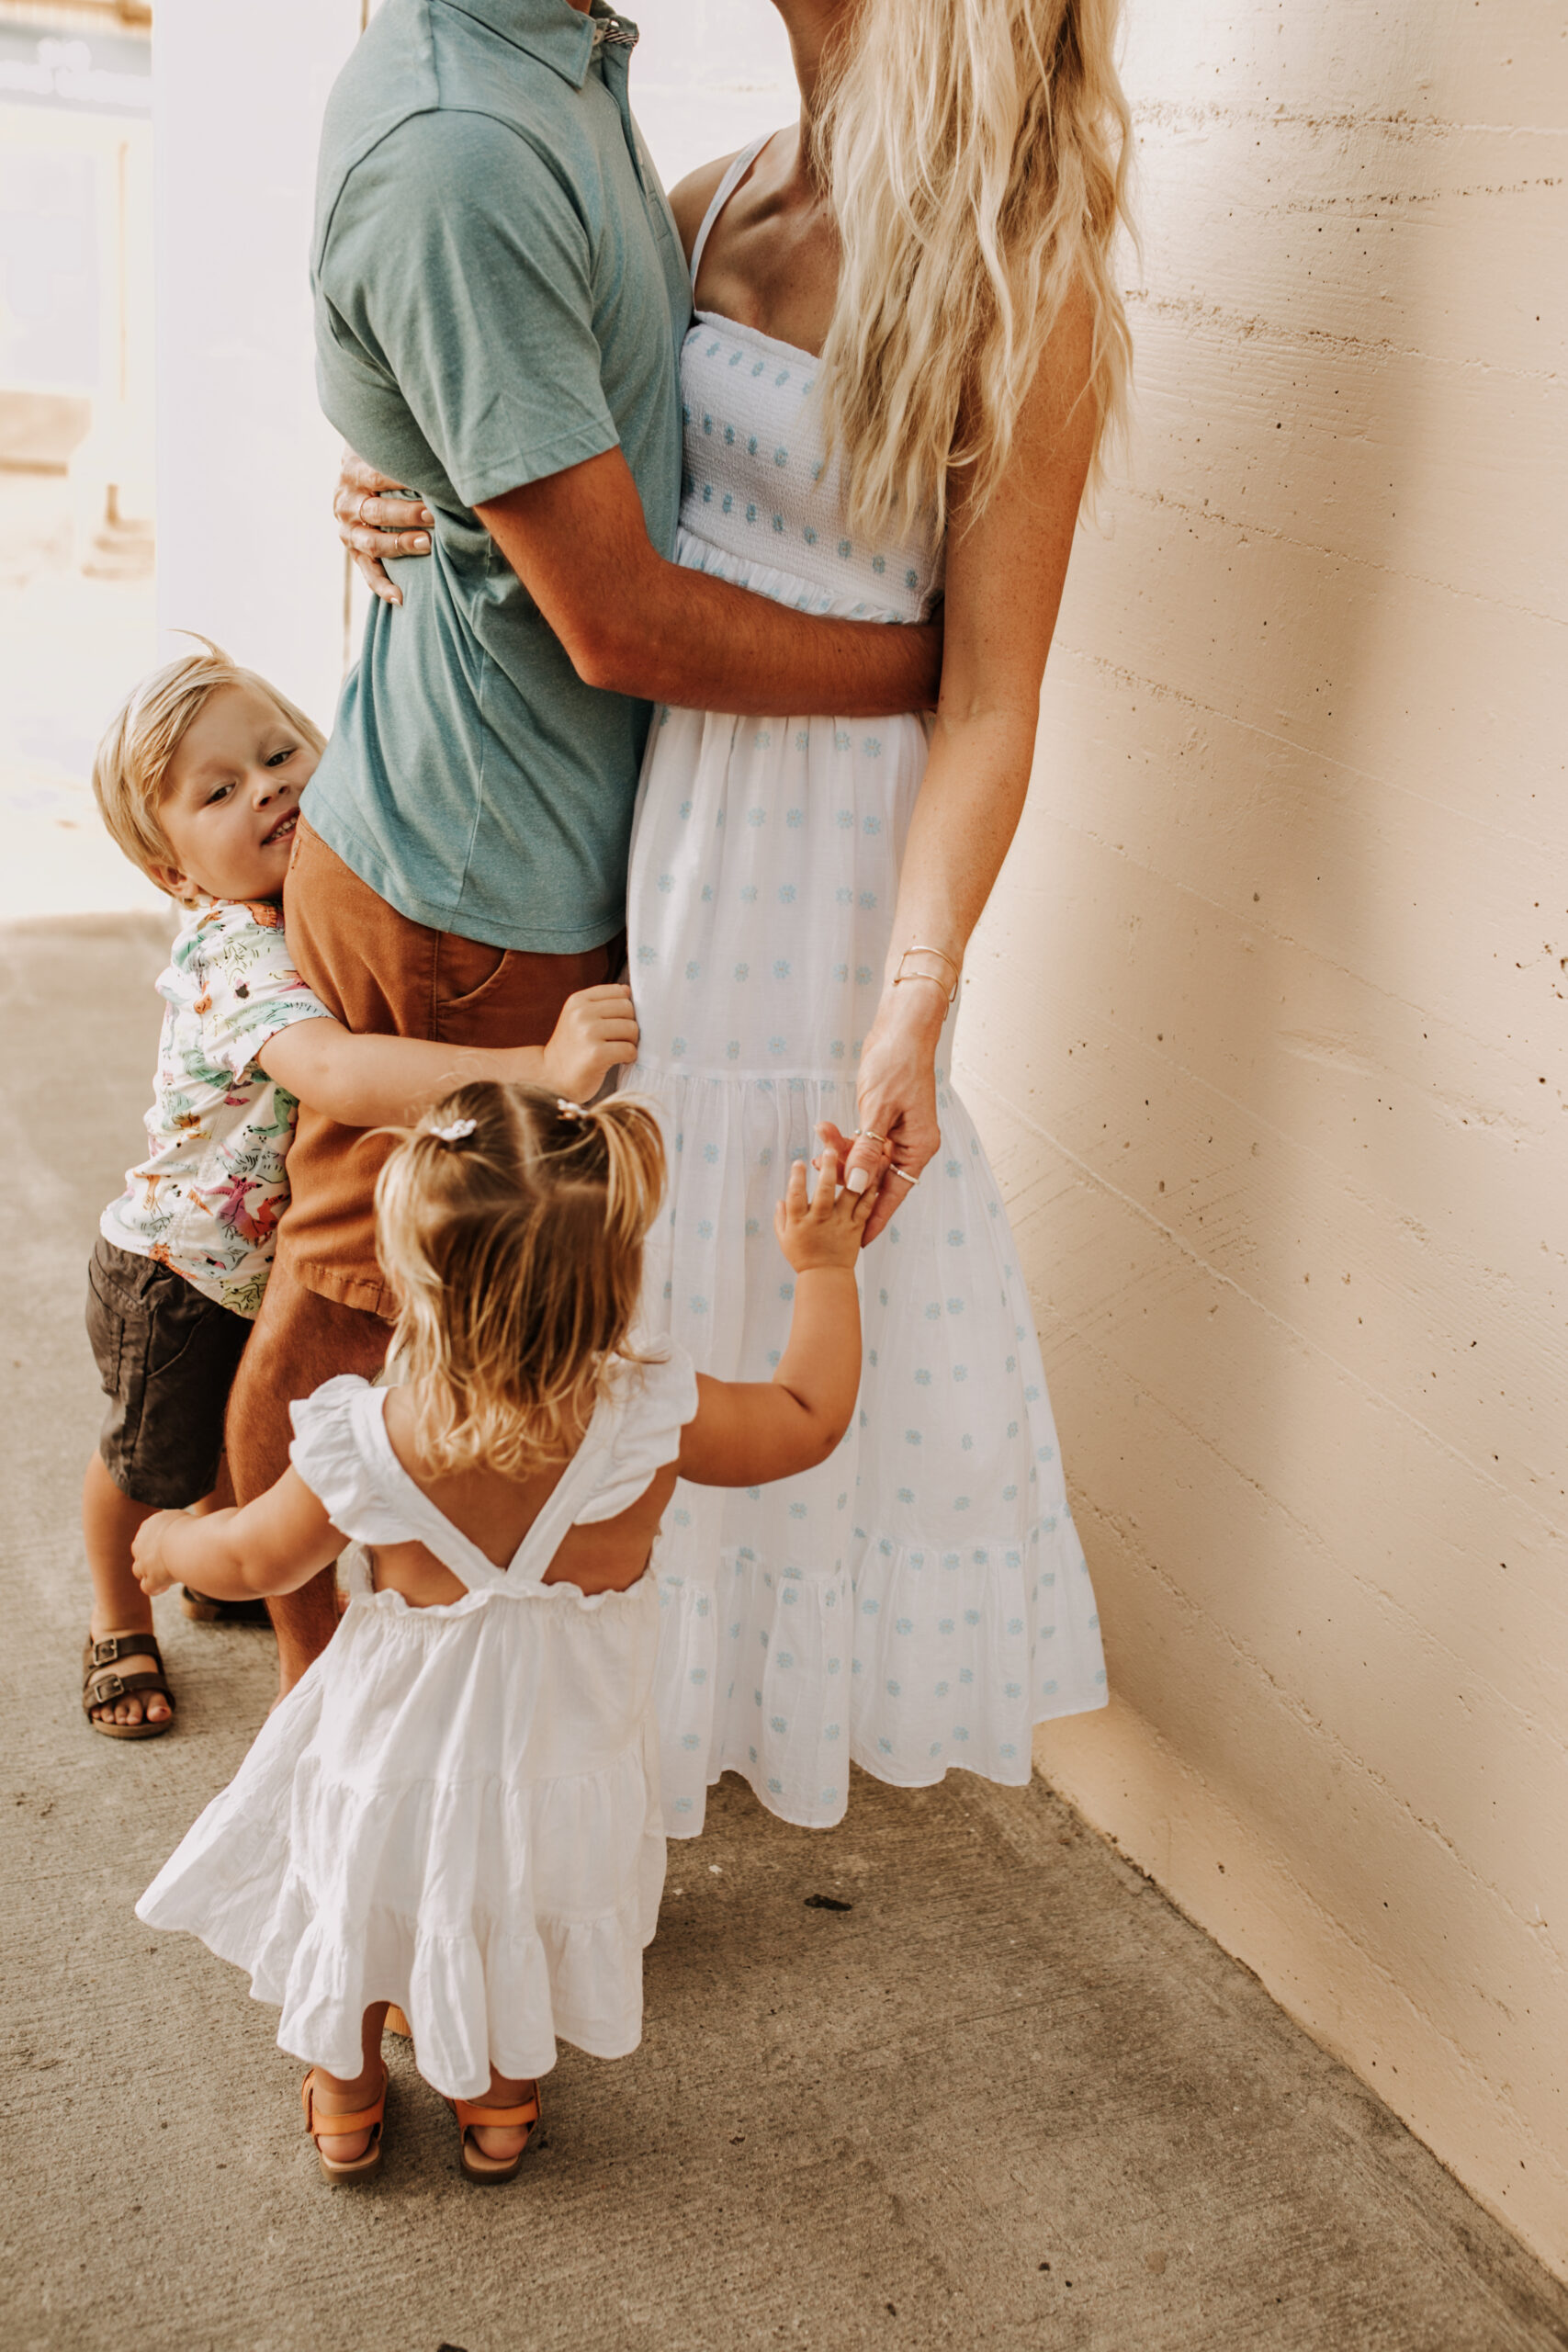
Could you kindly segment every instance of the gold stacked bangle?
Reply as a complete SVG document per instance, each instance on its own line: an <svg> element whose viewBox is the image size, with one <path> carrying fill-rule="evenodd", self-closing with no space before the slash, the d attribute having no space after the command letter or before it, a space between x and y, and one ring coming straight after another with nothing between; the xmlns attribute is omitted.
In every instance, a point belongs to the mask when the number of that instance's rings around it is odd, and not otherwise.
<svg viewBox="0 0 1568 2352"><path fill-rule="evenodd" d="M903 950L893 983L895 987L914 980L924 980L945 990L949 1007L955 1001L961 979L961 966L950 954L930 944L916 943ZM951 987L938 975L919 970L906 971L904 967L911 956L928 954L936 957L949 967L953 975Z"/></svg>

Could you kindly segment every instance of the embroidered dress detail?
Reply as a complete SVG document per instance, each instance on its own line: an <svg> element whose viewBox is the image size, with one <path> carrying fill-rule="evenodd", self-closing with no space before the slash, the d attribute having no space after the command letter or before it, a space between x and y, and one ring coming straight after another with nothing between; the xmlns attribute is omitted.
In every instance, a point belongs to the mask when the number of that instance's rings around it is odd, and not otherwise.
<svg viewBox="0 0 1568 2352"><path fill-rule="evenodd" d="M801 1478L742 1491L677 1487L660 1561L663 1627L658 1689L668 1832L700 1831L709 1783L734 1769L775 1814L806 1826L842 1817L852 1761L887 1781L920 1786L960 1765L1008 1784L1028 1781L1034 1724L1106 1702L1094 1594L1069 1510L1028 1293L994 1177L950 1075L954 1005L936 1055L942 1148L859 1265L865 1356L856 1422L831 1460ZM786 1343L793 1288L771 1225L791 1159L813 1153L818 1120L855 1129L857 1061L880 998L905 840L926 764L928 733L920 718L729 717L665 707L656 714L641 781L629 884L629 951L642 1042L626 1086L659 1103L671 1170L670 1196L648 1249L645 1312L715 1377L767 1380ZM942 583L942 552L932 531L896 546L863 545L845 526L838 471L826 461L811 356L725 318L700 311L682 348L685 476L679 560L804 611L905 622L926 618ZM738 157L718 189L694 254L694 279L709 229L762 142Z"/></svg>
<svg viewBox="0 0 1568 2352"><path fill-rule="evenodd" d="M281 1028L327 1012L291 965L277 906L207 900L183 921L157 989L166 1002L152 1107L145 1116L150 1153L127 1173L125 1193L103 1212L99 1231L119 1248L166 1265L207 1296L249 1319L258 1313L271 1263L276 1228L289 1198L285 1162L297 1118L297 1099L258 1067L256 1057Z"/></svg>
<svg viewBox="0 0 1568 2352"><path fill-rule="evenodd" d="M697 1398L691 1362L675 1349L646 1368L616 1363L584 1440L507 1568L498 1568L442 1514L400 1464L385 1430L386 1391L344 1375L294 1408L293 1466L353 1545L344 1561L349 1604L329 1647L270 1717L235 1779L202 1815L136 1907L147 1925L188 1931L250 1973L254 1996L280 2007L279 2046L341 2076L358 2072L362 2010L376 1999L398 2001L410 2018L420 2072L447 2097L479 2098L495 2069L525 2079L548 2071L561 2038L602 2058L626 2055L640 2039L642 1951L654 1933L665 1868L652 1683L660 1621L655 1577L595 1596L542 1579L570 1525L616 1517L675 1454ZM421 1541L468 1589L453 1604L412 1609L397 1592L375 1590L367 1546Z"/></svg>

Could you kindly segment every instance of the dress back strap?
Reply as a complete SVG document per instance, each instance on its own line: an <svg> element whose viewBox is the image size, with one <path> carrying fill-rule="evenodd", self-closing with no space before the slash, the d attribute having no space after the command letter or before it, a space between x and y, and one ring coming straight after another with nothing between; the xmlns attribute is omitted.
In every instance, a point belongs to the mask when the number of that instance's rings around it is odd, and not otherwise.
<svg viewBox="0 0 1568 2352"><path fill-rule="evenodd" d="M562 1538L598 1480L606 1448L613 1442L618 1417L612 1400L600 1401L581 1442L506 1567L500 1568L439 1510L400 1463L385 1429L385 1406L389 1391L365 1388L365 1410L375 1448L381 1457L382 1474L400 1494L400 1510L406 1515L408 1538L420 1542L469 1590L512 1590L540 1585Z"/></svg>
<svg viewBox="0 0 1568 2352"><path fill-rule="evenodd" d="M715 223L739 183L773 134L770 132L751 142L736 156L725 173L699 228L691 256L691 280L694 291L706 243Z"/></svg>
<svg viewBox="0 0 1568 2352"><path fill-rule="evenodd" d="M599 1479L606 1449L614 1436L614 1411L602 1400L579 1448L524 1538L506 1572L506 1581L513 1587L541 1583L561 1543Z"/></svg>

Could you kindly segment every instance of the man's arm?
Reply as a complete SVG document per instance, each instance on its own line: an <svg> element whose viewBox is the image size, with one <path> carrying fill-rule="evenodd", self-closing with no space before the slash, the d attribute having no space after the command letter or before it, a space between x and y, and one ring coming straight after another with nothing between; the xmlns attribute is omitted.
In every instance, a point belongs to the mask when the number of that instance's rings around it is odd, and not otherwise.
<svg viewBox="0 0 1568 2352"><path fill-rule="evenodd" d="M640 499L626 458L617 447L478 505L476 511L564 647L581 679L593 686L690 708L751 714L830 713L857 718L934 707L940 681L942 634L938 624L905 627L810 616L660 557L648 537Z"/></svg>

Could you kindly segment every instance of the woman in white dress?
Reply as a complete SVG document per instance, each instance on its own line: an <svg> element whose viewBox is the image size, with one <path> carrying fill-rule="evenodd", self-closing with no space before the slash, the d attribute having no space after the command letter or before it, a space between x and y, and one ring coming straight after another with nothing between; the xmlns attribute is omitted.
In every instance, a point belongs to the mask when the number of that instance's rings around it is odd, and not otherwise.
<svg viewBox="0 0 1568 2352"><path fill-rule="evenodd" d="M938 716L865 722L800 714L764 720L661 708L649 738L632 852L627 935L643 1045L628 1083L660 1104L673 1177L665 1216L649 1240L646 1315L717 1377L765 1380L785 1340L791 1301L767 1238L780 1166L830 1142L876 1197L861 1268L866 1353L857 1422L829 1463L786 1484L722 1497L678 1489L661 1557L660 1732L667 1829L695 1836L711 1782L734 1769L773 1813L806 1826L842 1817L851 1760L889 1782L928 1785L956 1765L1021 1784L1035 1723L1104 1704L1105 1679L1093 1594L1069 1511L1027 1292L988 1163L948 1077L963 957L1021 815L1032 758L1040 685L1085 486L1121 408L1129 343L1108 259L1122 209L1127 114L1112 65L1113 0L781 0L803 94L800 124L691 176L671 200L693 264L695 317L682 354L686 469L678 560L803 611L908 623L945 598L945 656ZM339 513L386 483L351 468ZM417 523L389 500L373 519Z"/></svg>

